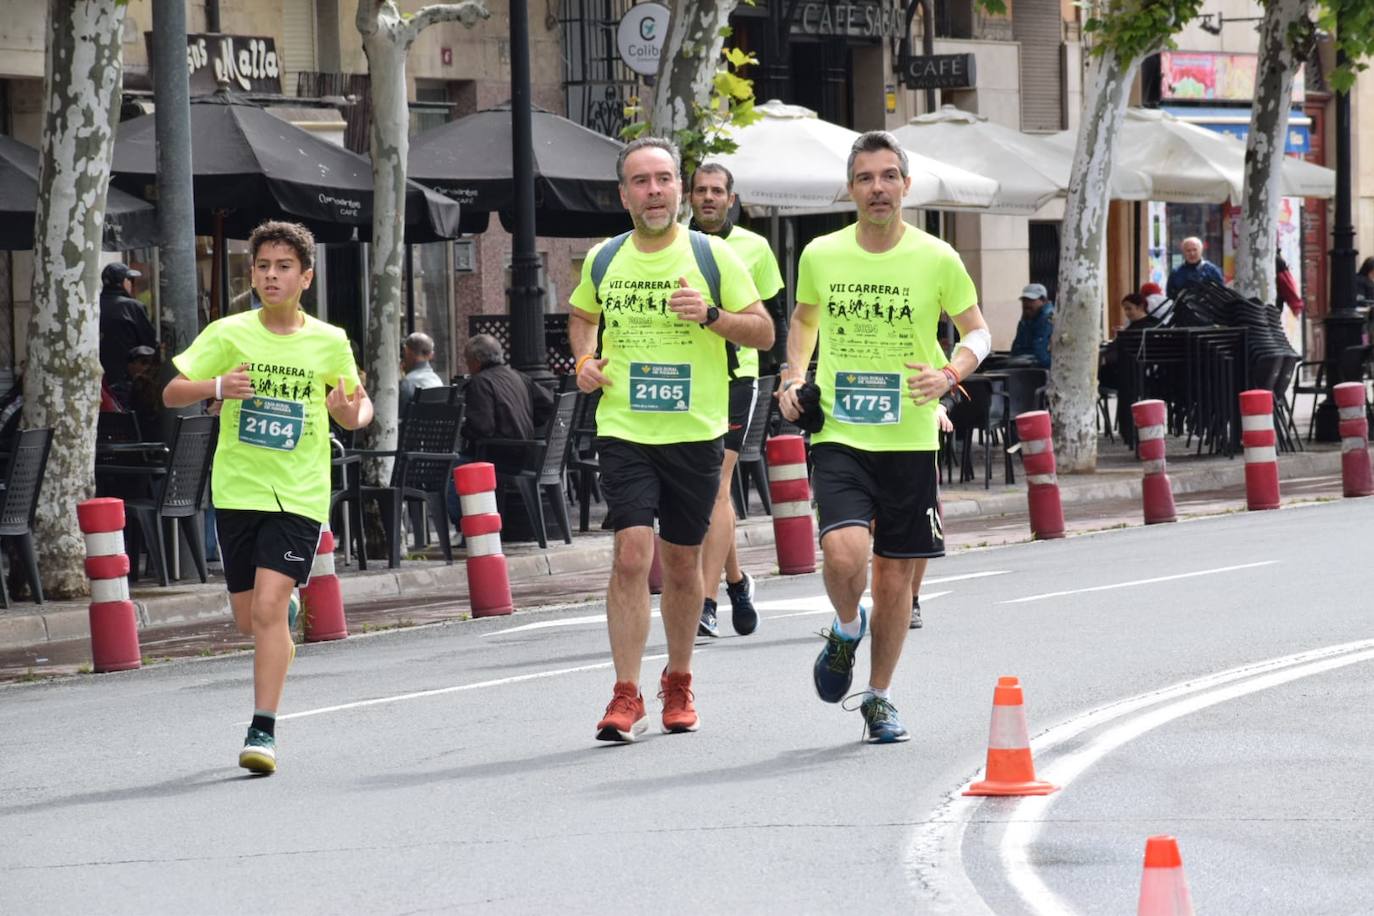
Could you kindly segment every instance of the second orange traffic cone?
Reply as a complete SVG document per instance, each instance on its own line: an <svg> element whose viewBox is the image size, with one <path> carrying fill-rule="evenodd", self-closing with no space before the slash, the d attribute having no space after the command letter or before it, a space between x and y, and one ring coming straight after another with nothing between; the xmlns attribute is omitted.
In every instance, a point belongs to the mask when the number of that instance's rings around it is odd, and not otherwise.
<svg viewBox="0 0 1374 916"><path fill-rule="evenodd" d="M995 690L984 780L972 785L962 793L967 796L1023 796L1046 795L1059 790L1057 786L1036 779L1020 683L1017 677L1000 677Z"/></svg>
<svg viewBox="0 0 1374 916"><path fill-rule="evenodd" d="M1138 916L1193 916L1194 912L1176 839L1171 836L1155 836L1147 839L1144 865L1138 909Z"/></svg>

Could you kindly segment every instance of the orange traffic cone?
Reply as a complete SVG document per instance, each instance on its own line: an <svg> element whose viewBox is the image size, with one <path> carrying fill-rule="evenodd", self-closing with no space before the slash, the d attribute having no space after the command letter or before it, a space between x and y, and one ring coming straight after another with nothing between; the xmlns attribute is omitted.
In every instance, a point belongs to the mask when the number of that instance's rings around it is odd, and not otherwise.
<svg viewBox="0 0 1374 916"><path fill-rule="evenodd" d="M963 794L967 796L1029 796L1050 794L1060 788L1045 782L1036 780L1029 740L1020 682L1017 677L1000 677L995 692L988 746L985 779L970 786Z"/></svg>
<svg viewBox="0 0 1374 916"><path fill-rule="evenodd" d="M1138 908L1138 916L1193 916L1194 911L1182 866L1181 859L1176 839L1171 836L1156 836L1148 838Z"/></svg>

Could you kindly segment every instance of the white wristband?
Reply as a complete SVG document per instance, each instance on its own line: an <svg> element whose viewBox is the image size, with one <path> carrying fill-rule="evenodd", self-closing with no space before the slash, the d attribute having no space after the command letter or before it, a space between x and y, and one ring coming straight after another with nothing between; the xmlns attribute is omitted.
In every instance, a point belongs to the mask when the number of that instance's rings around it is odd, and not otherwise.
<svg viewBox="0 0 1374 916"><path fill-rule="evenodd" d="M215 400L223 400L222 387L222 376L215 376Z"/></svg>

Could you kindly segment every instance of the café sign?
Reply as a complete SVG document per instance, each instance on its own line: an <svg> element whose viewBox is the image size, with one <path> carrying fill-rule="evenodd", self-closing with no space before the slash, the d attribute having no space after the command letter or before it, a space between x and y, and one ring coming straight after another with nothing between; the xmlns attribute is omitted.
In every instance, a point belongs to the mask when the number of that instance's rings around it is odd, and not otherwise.
<svg viewBox="0 0 1374 916"><path fill-rule="evenodd" d="M908 57L899 67L899 78L904 85L912 89L956 89L971 88L976 85L975 56L971 53Z"/></svg>
<svg viewBox="0 0 1374 916"><path fill-rule="evenodd" d="M214 34L188 34L187 61L191 96L210 95L217 90L221 81L225 81L231 91L271 94L282 94L281 61L273 38Z"/></svg>
<svg viewBox="0 0 1374 916"><path fill-rule="evenodd" d="M798 35L875 39L900 37L906 24L900 4L889 0L856 0L852 2L825 2L821 0L805 0L798 4L791 23L791 34Z"/></svg>

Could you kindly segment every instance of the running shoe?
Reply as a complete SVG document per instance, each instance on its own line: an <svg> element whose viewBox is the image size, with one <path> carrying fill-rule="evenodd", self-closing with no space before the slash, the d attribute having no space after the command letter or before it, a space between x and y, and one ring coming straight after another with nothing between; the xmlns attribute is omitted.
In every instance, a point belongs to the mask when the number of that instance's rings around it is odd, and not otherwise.
<svg viewBox="0 0 1374 916"><path fill-rule="evenodd" d="M698 636L710 637L714 638L719 636L719 629L717 615L717 602L710 598L705 598L703 604L703 608L698 628Z"/></svg>
<svg viewBox="0 0 1374 916"><path fill-rule="evenodd" d="M819 633L827 642L815 661L813 668L813 680L819 697L825 702L838 703L845 697L851 686L856 651L867 630L868 613L866 607L859 605L860 633L854 639L847 638L832 626Z"/></svg>
<svg viewBox="0 0 1374 916"><path fill-rule="evenodd" d="M919 629L923 627L923 622L918 596L913 596L912 608L910 620L909 629Z"/></svg>
<svg viewBox="0 0 1374 916"><path fill-rule="evenodd" d="M759 618L753 602L754 588L754 579L746 572L738 583L726 583L726 591L732 606L732 622L734 630L740 635L750 635L757 627Z"/></svg>
<svg viewBox="0 0 1374 916"><path fill-rule="evenodd" d="M863 740L867 743L879 744L905 742L911 737L898 717L896 709L890 701L866 692L859 708L865 723Z"/></svg>
<svg viewBox="0 0 1374 916"><path fill-rule="evenodd" d="M293 589L290 596L288 604L288 626L291 631L295 632L301 608L301 601L299 589Z"/></svg>
<svg viewBox="0 0 1374 916"><path fill-rule="evenodd" d="M597 725L597 740L616 742L632 742L647 729L647 715L643 698L636 684L628 682L616 682L612 699L606 708L605 715Z"/></svg>
<svg viewBox="0 0 1374 916"><path fill-rule="evenodd" d="M239 755L239 766L256 774L270 774L276 771L275 738L260 729L249 727L244 745Z"/></svg>
<svg viewBox="0 0 1374 916"><path fill-rule="evenodd" d="M679 733L696 731L699 726L699 719L694 706L694 694L691 688L692 678L691 673L670 673L665 669L661 676L659 697L663 702L662 729L664 733Z"/></svg>

